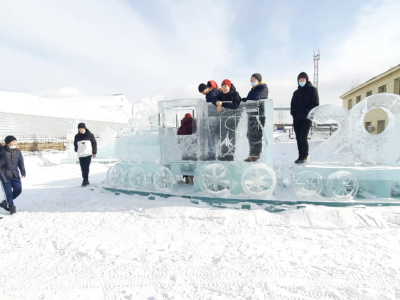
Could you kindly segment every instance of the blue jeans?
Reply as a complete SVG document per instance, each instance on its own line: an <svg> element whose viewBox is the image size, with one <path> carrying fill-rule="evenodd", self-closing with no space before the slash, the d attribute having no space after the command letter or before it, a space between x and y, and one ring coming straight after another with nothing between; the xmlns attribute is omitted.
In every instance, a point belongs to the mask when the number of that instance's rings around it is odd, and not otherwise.
<svg viewBox="0 0 400 300"><path fill-rule="evenodd" d="M14 204L13 200L17 198L21 193L22 192L22 188L21 179L19 178L7 178L7 182L3 182L3 187L6 195L6 199L9 206L10 207L14 206Z"/></svg>

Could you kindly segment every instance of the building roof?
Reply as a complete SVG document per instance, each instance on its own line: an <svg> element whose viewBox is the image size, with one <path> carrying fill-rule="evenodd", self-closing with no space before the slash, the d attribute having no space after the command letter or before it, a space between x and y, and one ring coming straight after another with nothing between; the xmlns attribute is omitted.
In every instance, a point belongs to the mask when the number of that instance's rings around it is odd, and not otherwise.
<svg viewBox="0 0 400 300"><path fill-rule="evenodd" d="M342 99L343 99L350 94L351 94L358 90L359 89L363 88L371 83L399 70L400 70L400 64L374 77L360 85L347 92L341 96L339 97Z"/></svg>
<svg viewBox="0 0 400 300"><path fill-rule="evenodd" d="M132 114L132 105L128 99L123 95L97 96L92 96L73 98L48 98L40 97L24 93L14 92L4 92L0 91L0 100L2 104L0 107L0 112L28 115L53 117L99 121L115 123L127 123Z"/></svg>

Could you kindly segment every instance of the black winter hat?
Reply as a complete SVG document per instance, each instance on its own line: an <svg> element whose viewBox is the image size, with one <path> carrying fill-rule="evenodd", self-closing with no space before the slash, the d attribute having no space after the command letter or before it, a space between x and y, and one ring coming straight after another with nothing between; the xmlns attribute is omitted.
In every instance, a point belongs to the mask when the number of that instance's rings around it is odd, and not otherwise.
<svg viewBox="0 0 400 300"><path fill-rule="evenodd" d="M7 136L4 141L5 141L6 146L7 145L11 142L15 140L18 140L13 136Z"/></svg>
<svg viewBox="0 0 400 300"><path fill-rule="evenodd" d="M309 80L309 78L307 74L308 73L302 72L299 74L297 79L299 80L301 78L305 78L308 82Z"/></svg>
<svg viewBox="0 0 400 300"><path fill-rule="evenodd" d="M207 87L207 85L203 83L201 83L198 87L199 92L202 93Z"/></svg>
<svg viewBox="0 0 400 300"><path fill-rule="evenodd" d="M257 73L254 73L251 77L257 78L256 79L260 82L262 82L262 78L261 74Z"/></svg>
<svg viewBox="0 0 400 300"><path fill-rule="evenodd" d="M86 127L85 123L79 123L78 125L78 129L82 128L86 129Z"/></svg>

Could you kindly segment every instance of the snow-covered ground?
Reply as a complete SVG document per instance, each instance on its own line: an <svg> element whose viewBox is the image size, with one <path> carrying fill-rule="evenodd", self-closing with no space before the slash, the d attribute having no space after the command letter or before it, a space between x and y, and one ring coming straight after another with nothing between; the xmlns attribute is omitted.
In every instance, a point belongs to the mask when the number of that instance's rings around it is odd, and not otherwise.
<svg viewBox="0 0 400 300"><path fill-rule="evenodd" d="M142 196L115 195L101 190L98 186L105 177L108 165L92 164L91 175L92 187L81 188L79 165L59 165L60 155L48 153L42 157L36 156L26 157L27 178L23 180L24 192L16 202L18 214L10 216L1 210L0 231L0 299L145 299L149 300L174 299L400 299L400 207L361 207L335 208L308 206L275 214L262 210L217 209L203 204L196 205L185 199L177 198L151 200Z"/></svg>

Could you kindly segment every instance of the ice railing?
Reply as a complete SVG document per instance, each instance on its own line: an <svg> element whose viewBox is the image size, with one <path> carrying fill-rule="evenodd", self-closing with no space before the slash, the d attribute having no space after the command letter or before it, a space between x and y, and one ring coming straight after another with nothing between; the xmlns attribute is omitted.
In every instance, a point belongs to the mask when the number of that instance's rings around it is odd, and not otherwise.
<svg viewBox="0 0 400 300"><path fill-rule="evenodd" d="M261 144L262 152L261 161L265 162L272 165L273 110L272 99L265 100L241 102L240 106L236 109L232 109L224 108L223 112L218 112L213 104L207 103L202 99L193 99L189 100L172 100L159 102L160 124L161 161L164 163L169 163L209 161L232 155L236 161L238 156L237 149L241 148L248 152L249 142L247 137L248 131L247 124L252 117L259 125L262 132L261 140L253 141ZM193 114L193 134L189 135L178 135L177 132L180 125L180 121L187 112ZM260 109L264 110L264 117L259 117L258 113ZM265 118L265 126L262 125L261 118Z"/></svg>

